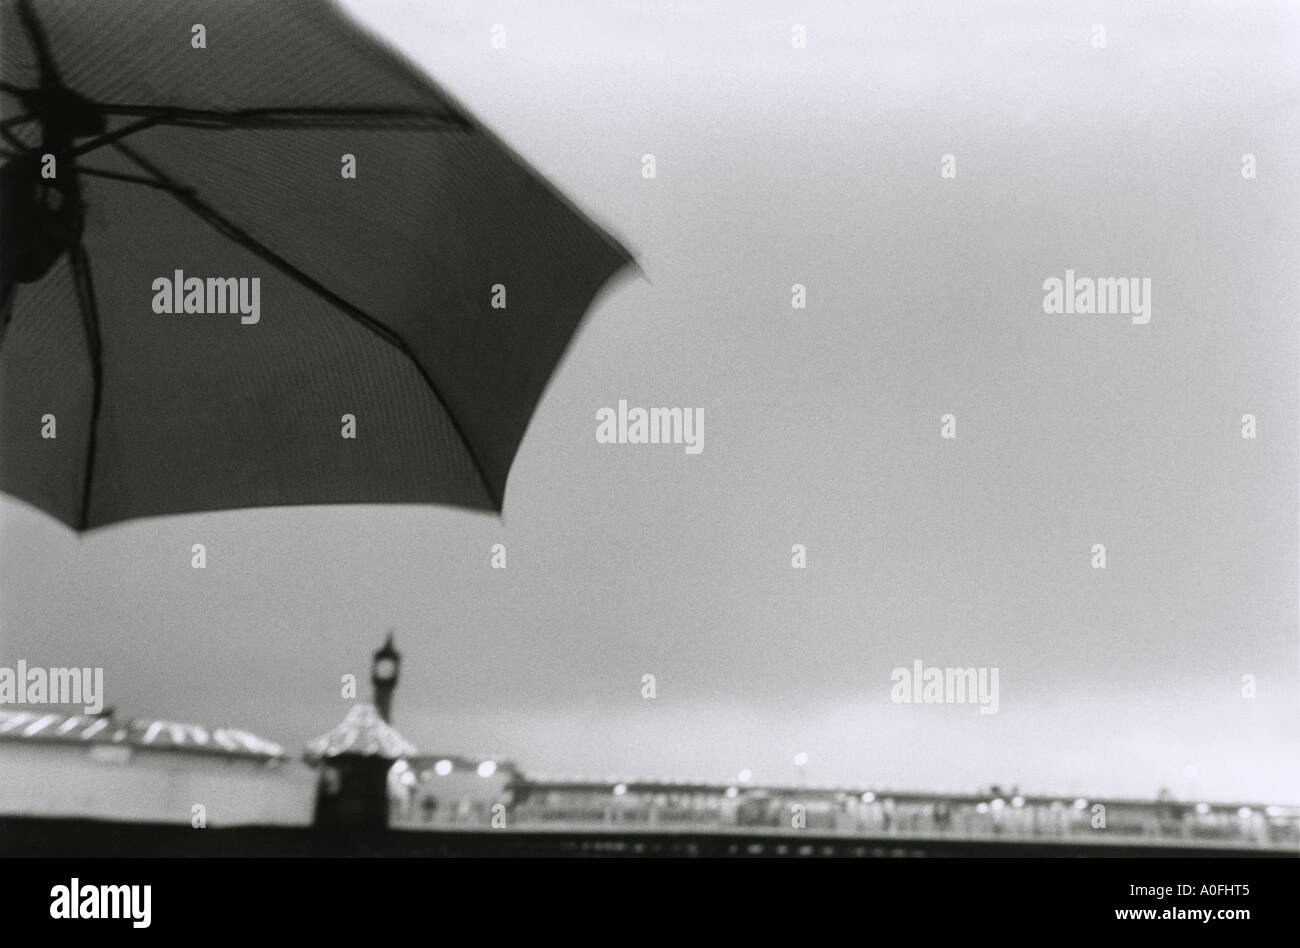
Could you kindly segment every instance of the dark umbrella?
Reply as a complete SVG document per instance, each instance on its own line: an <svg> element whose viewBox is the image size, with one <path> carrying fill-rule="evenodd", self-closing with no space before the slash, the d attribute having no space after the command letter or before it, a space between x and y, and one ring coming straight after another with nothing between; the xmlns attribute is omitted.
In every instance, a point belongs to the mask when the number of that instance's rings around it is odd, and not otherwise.
<svg viewBox="0 0 1300 948"><path fill-rule="evenodd" d="M332 503L438 503L500 511L507 475L537 401L594 296L631 257L422 74L322 2L5 1L1 12L3 186L0 299L0 489L83 529L140 516L253 506Z"/></svg>

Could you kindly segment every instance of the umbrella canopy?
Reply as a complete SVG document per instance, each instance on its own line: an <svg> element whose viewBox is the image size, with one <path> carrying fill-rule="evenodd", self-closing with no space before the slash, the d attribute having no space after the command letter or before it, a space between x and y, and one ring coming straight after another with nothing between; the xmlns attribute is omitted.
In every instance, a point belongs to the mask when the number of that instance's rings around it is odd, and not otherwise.
<svg viewBox="0 0 1300 948"><path fill-rule="evenodd" d="M4 184L0 334L0 488L80 529L148 515L270 505L337 503L436 503L500 511L508 473L533 410L594 296L631 256L419 71L359 30L330 5L312 0L6 2L0 9L0 121Z"/></svg>

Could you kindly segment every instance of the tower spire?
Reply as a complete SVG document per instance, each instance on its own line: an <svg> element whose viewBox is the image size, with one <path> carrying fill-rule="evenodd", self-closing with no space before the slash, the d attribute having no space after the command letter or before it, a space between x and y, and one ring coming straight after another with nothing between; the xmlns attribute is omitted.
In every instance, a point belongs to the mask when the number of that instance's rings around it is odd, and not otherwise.
<svg viewBox="0 0 1300 948"><path fill-rule="evenodd" d="M374 702L381 716L385 722L391 723L391 716L393 695L399 679L401 659L401 655L393 645L394 633L390 628L384 645L373 654L371 681L374 692Z"/></svg>

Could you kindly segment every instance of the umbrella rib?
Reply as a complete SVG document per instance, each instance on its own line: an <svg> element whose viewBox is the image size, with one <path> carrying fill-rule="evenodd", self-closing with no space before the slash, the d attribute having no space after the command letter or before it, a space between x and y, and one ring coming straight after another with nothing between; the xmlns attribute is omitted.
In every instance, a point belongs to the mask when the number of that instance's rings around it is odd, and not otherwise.
<svg viewBox="0 0 1300 948"><path fill-rule="evenodd" d="M333 109L291 109L275 108L229 111L189 109L166 106L154 107L91 103L94 108L106 115L139 118L127 126L91 139L75 148L74 155L84 154L138 132L157 126L204 128L212 130L247 129L295 129L448 130L473 131L474 127L468 119L456 113L449 113L371 108ZM2 121L0 128L7 134L11 127L38 120L35 114L25 114ZM21 94L28 91L0 82L0 90Z"/></svg>
<svg viewBox="0 0 1300 948"><path fill-rule="evenodd" d="M161 124L161 119L155 117L142 119L116 130L94 138L76 147L71 153L75 157L85 154L109 144L113 144L128 136L155 126Z"/></svg>
<svg viewBox="0 0 1300 948"><path fill-rule="evenodd" d="M318 296L336 307L402 353L415 368L439 403L464 447L490 499L499 511L502 506L502 499L493 488L472 443L430 374L415 356L402 336L304 272L216 210L200 198L195 189L181 185L135 150L118 140L112 146L152 177L151 186L168 193L215 230L263 259Z"/></svg>
<svg viewBox="0 0 1300 948"><path fill-rule="evenodd" d="M40 68L42 85L51 87L61 85L61 77L54 61L44 29L31 6L30 0L19 0L19 14L25 31L37 55Z"/></svg>
<svg viewBox="0 0 1300 948"><path fill-rule="evenodd" d="M89 258L79 237L69 254L78 305L81 314L91 361L93 388L91 414L83 479L82 497L78 523L78 530L87 529L93 473L97 447L97 432L102 395L102 353L98 314Z"/></svg>
<svg viewBox="0 0 1300 948"><path fill-rule="evenodd" d="M464 116L451 112L371 107L331 108L286 108L276 107L227 111L178 107L96 103L95 108L104 115L155 119L157 124L215 129L272 128L379 128L408 129L447 128L468 131L474 127Z"/></svg>
<svg viewBox="0 0 1300 948"><path fill-rule="evenodd" d="M299 121L291 120L287 110L251 110L244 112L209 112L162 107L156 110L149 107L122 107L98 107L107 114L140 115L138 120L111 132L93 138L77 146L71 153L75 156L83 155L137 133L157 126L202 128L217 130L254 128L273 129L349 129L434 130L438 129L472 131L474 126L459 116L430 113L372 110L359 111L355 110L297 110L292 114L303 116ZM4 121L0 129L10 141L9 127L35 119L31 114ZM368 117L369 121L354 121ZM334 120L323 120L332 115Z"/></svg>
<svg viewBox="0 0 1300 948"><path fill-rule="evenodd" d="M102 169L93 168L78 164L76 168L77 175L101 178L142 185L162 190L169 190L153 178L142 175L136 175Z"/></svg>

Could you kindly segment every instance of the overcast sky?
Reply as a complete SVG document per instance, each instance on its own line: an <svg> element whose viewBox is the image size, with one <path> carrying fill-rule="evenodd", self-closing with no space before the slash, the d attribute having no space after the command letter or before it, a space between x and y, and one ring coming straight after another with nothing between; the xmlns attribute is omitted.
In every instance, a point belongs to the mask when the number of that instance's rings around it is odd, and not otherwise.
<svg viewBox="0 0 1300 948"><path fill-rule="evenodd" d="M109 527L82 537L22 504L0 498L0 663L104 666L109 702L123 714L245 727L296 749L345 715L339 677L367 674L369 654L391 627L405 659L395 724L423 750L513 756L529 773L728 778L747 767L761 780L791 781L795 752L809 753L808 780L962 791L995 782L1043 792L1152 795L1163 785L1184 796L1300 802L1300 671L1297 620L1297 361L1300 19L1286 4L1006 4L694 3L356 0L352 12L406 53L635 253L648 278L620 277L602 294L540 405L510 476L503 518L423 507L298 508L170 517ZM1000 710L892 704L890 670L914 662L1000 669ZM1044 315L1042 282L1071 268L1081 275L1150 277L1153 318ZM618 403L702 408L705 449L597 444L595 413ZM808 309L791 310L791 284L808 286ZM507 545L508 569L490 569L492 544ZM942 414L957 416L957 440L939 438ZM807 545L808 569L791 569L793 543ZM207 569L190 569L189 548L207 546ZM1240 438L1244 413L1258 417L1258 439ZM807 25L807 49L791 48L792 24ZM1107 569L1090 567L1092 544L1106 544ZM957 178L940 178L942 155L955 155ZM657 698L642 699L642 675L656 675ZM1256 155L1258 177L1242 179L1244 153ZM1105 24L1106 49L1091 47L1092 25ZM1257 675L1257 698L1241 697L1245 674ZM640 176L645 153L656 156L656 179ZM505 26L507 48L491 47L493 24Z"/></svg>

